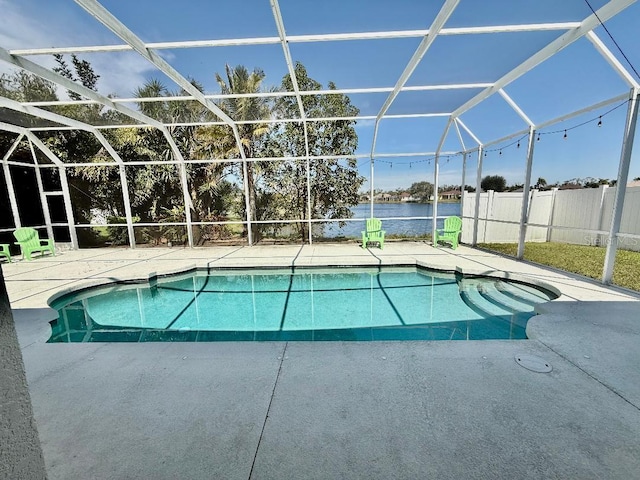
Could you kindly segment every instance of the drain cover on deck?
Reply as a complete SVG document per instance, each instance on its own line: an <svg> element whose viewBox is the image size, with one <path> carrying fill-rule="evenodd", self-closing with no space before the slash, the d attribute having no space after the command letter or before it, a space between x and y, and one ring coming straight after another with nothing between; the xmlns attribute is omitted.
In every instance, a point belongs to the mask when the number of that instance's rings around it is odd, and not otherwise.
<svg viewBox="0 0 640 480"><path fill-rule="evenodd" d="M548 362L541 358L536 356L523 354L524 355L516 355L515 360L519 365L529 370L540 373L547 373L552 371L552 366Z"/></svg>

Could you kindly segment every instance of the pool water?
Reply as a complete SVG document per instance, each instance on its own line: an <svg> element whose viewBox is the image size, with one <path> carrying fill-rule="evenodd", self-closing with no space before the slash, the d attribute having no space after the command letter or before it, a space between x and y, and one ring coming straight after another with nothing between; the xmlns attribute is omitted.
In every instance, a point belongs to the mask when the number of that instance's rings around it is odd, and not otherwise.
<svg viewBox="0 0 640 480"><path fill-rule="evenodd" d="M162 278L143 283L116 284L82 291L57 299L52 306L59 311L59 318L53 322L50 342L247 341L288 340L312 341L345 340L369 341L378 340L435 340L524 339L527 320L534 314L534 305L552 300L552 293L529 285L491 278L465 277L413 267L356 268L219 271L196 271L188 275Z"/></svg>

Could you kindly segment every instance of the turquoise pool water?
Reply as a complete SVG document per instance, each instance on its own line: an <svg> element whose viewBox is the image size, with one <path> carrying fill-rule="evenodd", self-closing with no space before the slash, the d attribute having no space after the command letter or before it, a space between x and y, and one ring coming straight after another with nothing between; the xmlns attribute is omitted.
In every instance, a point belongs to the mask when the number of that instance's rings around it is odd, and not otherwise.
<svg viewBox="0 0 640 480"><path fill-rule="evenodd" d="M383 267L379 268L357 268L221 271L199 271L177 277L167 277L140 284L116 284L82 291L57 299L52 306L59 311L59 319L53 322L50 342L243 341L286 340L316 341L339 340L416 340L525 339L525 325L536 304L548 301L554 297L550 293L528 285L489 278L470 278L413 267Z"/></svg>

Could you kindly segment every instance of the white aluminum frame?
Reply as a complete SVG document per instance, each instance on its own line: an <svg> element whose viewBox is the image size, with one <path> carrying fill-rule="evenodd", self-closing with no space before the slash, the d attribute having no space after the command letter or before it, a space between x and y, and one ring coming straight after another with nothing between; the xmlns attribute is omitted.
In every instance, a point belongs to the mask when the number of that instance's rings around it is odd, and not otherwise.
<svg viewBox="0 0 640 480"><path fill-rule="evenodd" d="M0 129L19 134L2 160L15 226L21 226L9 165L32 166L39 177L40 168L59 168L73 246L77 248L77 243L65 168L89 165L117 166L120 174L130 247L135 247L134 229L125 171L126 166L158 164L174 164L179 166L185 209L185 222L176 223L187 227L189 246L193 246L192 225L235 222L192 222L186 168L187 163L235 162L239 159L184 159L168 129L175 126L226 125L232 129L242 163L246 218L249 246L253 243L247 175L248 161L305 160L307 170L307 218L309 230L308 242L312 243L311 224L326 220L311 218L310 193L310 161L315 158L368 158L370 162L370 213L373 217L374 167L376 158L393 158L435 156L433 230L437 219L439 170L439 160L442 155L462 155L462 190L465 186L467 155L477 151L476 187L479 194L484 153L490 145L498 145L518 136L529 136L517 258L522 258L526 232L528 203L535 135L543 128L619 101L629 101L618 176L618 184L602 282L610 283L619 231L622 206L638 113L637 101L640 84L592 30L632 4L637 0L612 0L580 22L565 22L513 25L478 26L449 28L445 25L460 0L446 0L428 29L414 30L302 35L287 35L278 0L269 0L278 33L278 37L266 37L145 43L96 0L73 0L126 43L121 45L87 46L0 50L0 60L35 74L82 96L86 99L49 102L18 102L0 97L0 106L55 122L60 125L28 128L0 122ZM536 124L503 89L512 82L582 37L586 38L632 91L553 119ZM422 38L421 42L393 87L354 88L314 91L300 91L289 44L300 43L390 39ZM440 85L405 86L408 80L438 36L487 34L532 31L565 31L561 35L495 82ZM156 52L163 49L223 47L241 45L277 45L281 45L294 91L262 92L252 94L204 95ZM108 98L29 60L26 56L73 53L123 52L134 51L150 62L189 94L182 96L114 99ZM310 155L306 122L333 121L338 120L375 120L371 154L317 157ZM415 152L384 154L375 154L378 130L383 119L447 117L446 127L434 152ZM237 125L253 123L276 123L295 122L302 125L305 141L305 156L293 158L246 158ZM165 162L123 161L99 130L128 127L154 127L162 132L173 154L173 160ZM499 94L528 127L491 142L483 143L460 117L495 93ZM113 159L113 163L62 163L32 132L80 129L92 133ZM330 94L389 93L378 114L374 116L311 118L306 116L302 99L305 95ZM226 98L263 97L276 98L295 95L301 118L237 121L229 117L212 101ZM437 91L445 89L482 89L479 93L451 112L387 115L389 108L401 91ZM197 100L218 117L220 121L197 123L182 122L164 123L129 107L125 103L181 101ZM100 104L124 114L137 122L127 125L90 125L40 108L49 105ZM10 156L25 138L29 143L35 164L11 161ZM457 152L441 152L453 124L462 149ZM473 246L477 241L479 195L475 196ZM52 165L38 165L34 145L52 161ZM460 128L478 145L466 147ZM285 223L298 221L272 220L252 223ZM48 217L45 225L50 231L53 225Z"/></svg>

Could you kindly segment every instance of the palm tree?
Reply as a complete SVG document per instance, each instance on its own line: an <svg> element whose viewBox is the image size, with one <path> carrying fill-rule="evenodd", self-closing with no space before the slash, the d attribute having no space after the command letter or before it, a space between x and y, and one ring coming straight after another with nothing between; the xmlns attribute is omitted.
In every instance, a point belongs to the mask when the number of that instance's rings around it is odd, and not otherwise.
<svg viewBox="0 0 640 480"><path fill-rule="evenodd" d="M210 158L227 158L226 146L229 135L224 127L216 126L210 127L176 126L170 125L177 123L194 123L216 119L215 115L196 100L189 101L168 101L138 102L139 109L147 115L167 124L167 129L185 159ZM204 165L186 164L186 169L191 215L195 222L225 220L226 211L232 185L224 180L224 164L208 164ZM189 95L184 90L174 93L169 92L162 83L156 80L150 80L142 87L137 89L136 94L138 98L148 97L181 96ZM169 159L174 158L174 153L161 132L154 129L146 132L144 136L160 158ZM194 243L199 244L225 230L219 227L193 225ZM168 221L182 221L184 217L184 208L181 204L169 206L163 209L163 218ZM175 166L166 166L174 173L172 182L180 189L178 177L175 173ZM194 80L190 81L198 90L203 91L203 86ZM154 170L162 170L164 166L154 166Z"/></svg>
<svg viewBox="0 0 640 480"><path fill-rule="evenodd" d="M539 189L540 189L546 186L547 184L547 182L545 178L539 177L537 180L536 184L536 188Z"/></svg>
<svg viewBox="0 0 640 480"><path fill-rule="evenodd" d="M221 93L225 95L259 93L262 89L261 85L265 75L261 69L255 69L250 73L242 64L233 68L225 64L226 79L216 72L216 79L221 89ZM219 105L225 113L235 121L262 120L269 118L271 110L268 100L263 97L229 97L222 100ZM237 126L243 151L246 158L250 158L254 156L256 144L259 138L268 132L268 125L261 123L244 123ZM255 182L256 166L253 162L247 162L247 189L249 193L249 211L247 215L250 221L258 220ZM226 150L237 156L241 156L237 144L232 146L227 142ZM233 135L227 140L234 141ZM260 239L256 234L256 240Z"/></svg>

